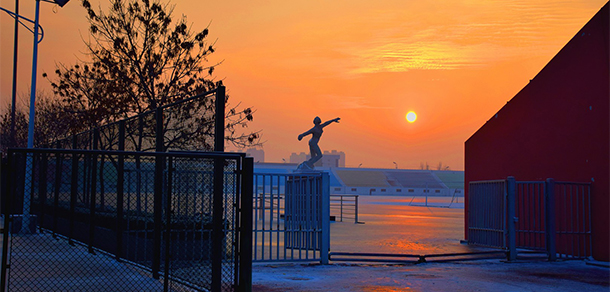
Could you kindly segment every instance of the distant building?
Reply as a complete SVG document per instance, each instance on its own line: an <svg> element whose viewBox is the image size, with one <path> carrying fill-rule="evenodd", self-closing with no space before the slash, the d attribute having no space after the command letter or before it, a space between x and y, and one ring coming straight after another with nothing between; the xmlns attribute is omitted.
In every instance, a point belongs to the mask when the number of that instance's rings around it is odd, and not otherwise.
<svg viewBox="0 0 610 292"><path fill-rule="evenodd" d="M246 150L246 155L253 158L254 162L265 162L265 155L264 150L260 149L252 148L250 148Z"/></svg>
<svg viewBox="0 0 610 292"><path fill-rule="evenodd" d="M341 151L334 150L330 151L324 151L322 159L315 163L315 167L345 167L345 153ZM293 152L290 157L290 163L294 163L299 164L309 159L310 159L310 155L303 152L298 154Z"/></svg>

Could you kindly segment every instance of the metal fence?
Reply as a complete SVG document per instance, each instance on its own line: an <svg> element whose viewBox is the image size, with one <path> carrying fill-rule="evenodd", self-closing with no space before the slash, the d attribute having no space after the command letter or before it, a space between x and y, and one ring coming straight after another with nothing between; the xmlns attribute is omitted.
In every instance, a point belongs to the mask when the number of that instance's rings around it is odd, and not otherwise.
<svg viewBox="0 0 610 292"><path fill-rule="evenodd" d="M515 259L517 255L517 248L545 252L550 260L561 258L585 258L591 255L592 248L591 244L590 183L556 182L551 178L544 181L516 181L511 177L505 180L471 182L469 190L468 237L468 243L508 249L509 260Z"/></svg>
<svg viewBox="0 0 610 292"><path fill-rule="evenodd" d="M485 181L471 182L469 187L468 218L468 240L469 244L475 244L485 246L500 248L506 247L506 180L495 180L493 181Z"/></svg>
<svg viewBox="0 0 610 292"><path fill-rule="evenodd" d="M220 124L224 127L225 97L225 87L221 86L211 91L162 106L155 109L126 119L101 126L57 141L50 145L43 145L44 148L71 149L88 149L138 151L155 151L164 152L168 150L181 150L185 149L207 151L214 149L216 127L217 121L222 120Z"/></svg>
<svg viewBox="0 0 610 292"><path fill-rule="evenodd" d="M245 291L251 287L252 159L236 154L212 153L154 153L110 151L42 149L10 149L1 174L7 175L3 198L4 231L2 245L2 290L15 291Z"/></svg>
<svg viewBox="0 0 610 292"><path fill-rule="evenodd" d="M329 225L329 173L314 173L302 174L296 173L294 174L254 174L254 206L253 213L254 217L253 230L253 261L319 261L327 264L330 240Z"/></svg>
<svg viewBox="0 0 610 292"><path fill-rule="evenodd" d="M330 214L331 218L334 216L335 221L343 222L343 219L350 219L354 220L354 223L363 223L358 221L358 201L359 195L347 195L340 194L336 195L330 195Z"/></svg>

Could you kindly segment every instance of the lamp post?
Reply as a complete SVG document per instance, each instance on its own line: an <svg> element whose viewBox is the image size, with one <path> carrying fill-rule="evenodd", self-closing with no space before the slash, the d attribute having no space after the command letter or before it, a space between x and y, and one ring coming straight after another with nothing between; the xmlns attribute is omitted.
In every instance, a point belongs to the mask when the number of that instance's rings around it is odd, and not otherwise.
<svg viewBox="0 0 610 292"><path fill-rule="evenodd" d="M396 162L393 162L394 166L395 164L395 169L398 169L398 166Z"/></svg>
<svg viewBox="0 0 610 292"><path fill-rule="evenodd" d="M17 63L18 41L18 36L19 18L15 16L14 39L14 44L13 67L12 91L11 108L11 117L10 140L10 145L14 148L16 140L15 137L15 127L16 119L15 115L16 109L16 87ZM15 14L18 15L19 13L19 0L15 0Z"/></svg>
<svg viewBox="0 0 610 292"><path fill-rule="evenodd" d="M38 40L40 5L40 1L43 1L58 4L61 8L70 0L56 0L52 1L44 0L36 0L35 9L34 29L33 32L34 35L33 50L32 69L29 116L27 149L32 149L34 145L34 131L35 109L36 87L38 44L42 39ZM29 224L30 226L30 214L32 186L32 167L33 161L32 153L28 153L26 160L26 166L23 205L22 224L21 233L30 233ZM19 18L22 17L16 14L15 17Z"/></svg>

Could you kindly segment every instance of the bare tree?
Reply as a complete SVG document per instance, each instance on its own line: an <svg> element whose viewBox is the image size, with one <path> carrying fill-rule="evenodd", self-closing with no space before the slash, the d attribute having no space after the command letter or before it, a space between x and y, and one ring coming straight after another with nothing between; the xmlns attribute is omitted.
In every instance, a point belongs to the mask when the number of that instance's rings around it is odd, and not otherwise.
<svg viewBox="0 0 610 292"><path fill-rule="evenodd" d="M90 38L85 40L87 61L83 61L71 66L59 64L55 72L57 78L53 79L43 74L51 83L54 93L59 96L58 107L71 116L76 128L71 128L72 133L143 113L174 102L212 90L221 85L222 81L215 81L212 75L218 63L208 64L208 57L215 52L215 42L208 42L208 27L195 31L183 16L175 21L172 16L173 8L169 3L162 3L157 0L110 0L110 6L106 12L101 7L94 10L88 0L82 0L82 5L86 10L89 23ZM167 131L170 135L170 148L208 149L212 146L207 142L209 136L214 134L210 123L214 115L214 104L209 97L180 108L183 112L169 115L165 122ZM240 133L253 118L254 110L247 108L239 109L239 104L230 106L227 98L226 127L229 141L239 147L259 144L259 132Z"/></svg>

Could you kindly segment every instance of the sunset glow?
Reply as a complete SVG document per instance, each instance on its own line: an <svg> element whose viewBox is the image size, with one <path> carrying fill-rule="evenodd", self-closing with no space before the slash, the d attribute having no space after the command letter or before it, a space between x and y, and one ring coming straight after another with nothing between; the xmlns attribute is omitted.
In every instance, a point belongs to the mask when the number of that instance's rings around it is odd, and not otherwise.
<svg viewBox="0 0 610 292"><path fill-rule="evenodd" d="M341 123L326 129L320 144L322 151L338 150L346 153L346 166L356 167L361 163L369 167L393 168L393 161L405 168L419 168L421 163L449 165L452 170L463 170L464 142L499 109L528 83L597 11L605 4L607 0L411 1L300 1L212 1L174 0L174 20L184 14L195 30L209 26L209 41L215 43L216 52L209 59L210 64L222 62L214 71L215 77L226 85L230 103L255 108L254 119L247 130L262 130L266 162L280 162L292 153L310 151L295 138L304 129L310 128L312 119L318 115L323 121L341 116ZM40 21L46 35L39 46L38 73L53 73L57 63L73 64L86 58L82 39L88 39L88 25L80 1L71 1L61 9L43 1L40 7ZM2 12L0 107L7 108L11 94L14 20ZM18 105L24 106L28 104L32 54L32 34L21 26L19 35L18 74ZM33 20L35 1L20 1L20 14ZM426 122L407 123L404 118L406 108L415 109ZM51 88L46 80L39 78L37 87L50 94ZM90 5L108 7L108 1L93 0ZM2 7L13 11L14 1L3 1Z"/></svg>

